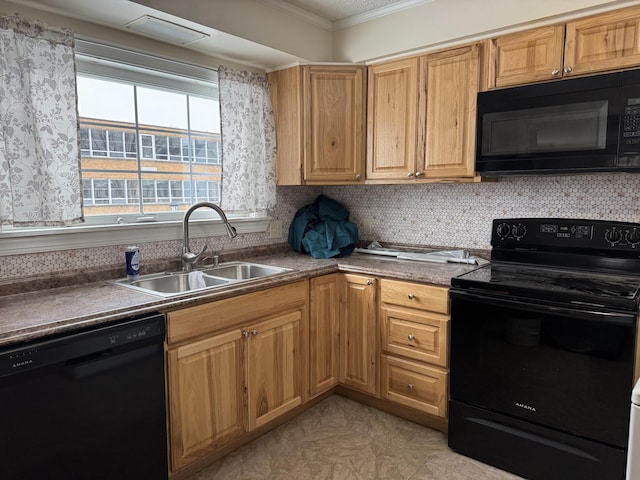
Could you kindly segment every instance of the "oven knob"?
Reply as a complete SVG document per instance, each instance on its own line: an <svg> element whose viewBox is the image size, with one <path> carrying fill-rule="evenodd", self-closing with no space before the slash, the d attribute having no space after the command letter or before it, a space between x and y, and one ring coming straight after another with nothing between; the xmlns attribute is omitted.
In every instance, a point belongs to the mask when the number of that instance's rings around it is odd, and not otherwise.
<svg viewBox="0 0 640 480"><path fill-rule="evenodd" d="M622 239L622 235L620 231L615 229L613 230L609 230L605 232L605 240L613 244L617 243Z"/></svg>
<svg viewBox="0 0 640 480"><path fill-rule="evenodd" d="M516 238L519 239L525 236L526 232L526 227L522 225L515 225L513 229L513 233Z"/></svg>
<svg viewBox="0 0 640 480"><path fill-rule="evenodd" d="M497 233L500 238L503 239L509 235L511 231L511 227L506 223L502 223L497 226Z"/></svg>
<svg viewBox="0 0 640 480"><path fill-rule="evenodd" d="M633 231L629 232L627 232L626 237L627 241L631 244L634 245L640 243L640 231L635 229Z"/></svg>

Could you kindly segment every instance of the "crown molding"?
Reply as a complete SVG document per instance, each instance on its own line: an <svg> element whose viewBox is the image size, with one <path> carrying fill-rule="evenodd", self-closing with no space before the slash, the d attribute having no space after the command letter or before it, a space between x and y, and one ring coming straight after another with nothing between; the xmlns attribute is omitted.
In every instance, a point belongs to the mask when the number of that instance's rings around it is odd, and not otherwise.
<svg viewBox="0 0 640 480"><path fill-rule="evenodd" d="M333 23L327 19L318 15L312 13L281 0L262 0L262 2L282 11L286 12L303 19L312 24L322 29L329 31L333 31Z"/></svg>

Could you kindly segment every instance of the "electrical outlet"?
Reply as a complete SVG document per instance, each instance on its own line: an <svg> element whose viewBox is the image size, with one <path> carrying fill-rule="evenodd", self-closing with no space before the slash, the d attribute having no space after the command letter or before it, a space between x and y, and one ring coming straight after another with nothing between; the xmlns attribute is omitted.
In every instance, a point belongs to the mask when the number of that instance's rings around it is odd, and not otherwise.
<svg viewBox="0 0 640 480"><path fill-rule="evenodd" d="M282 222L278 220L274 220L270 222L269 233L270 239L277 239L282 238Z"/></svg>
<svg viewBox="0 0 640 480"><path fill-rule="evenodd" d="M373 235L372 234L372 223L370 219L364 219L362 223L362 235L369 236Z"/></svg>

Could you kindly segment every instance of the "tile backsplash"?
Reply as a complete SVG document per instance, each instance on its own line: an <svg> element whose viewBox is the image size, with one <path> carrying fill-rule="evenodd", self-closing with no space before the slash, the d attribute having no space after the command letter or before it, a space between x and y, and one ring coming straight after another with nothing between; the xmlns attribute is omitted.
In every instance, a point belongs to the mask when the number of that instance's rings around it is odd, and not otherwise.
<svg viewBox="0 0 640 480"><path fill-rule="evenodd" d="M474 184L445 184L348 187L324 187L324 193L342 203L351 211L350 219L361 227L366 219L372 224L371 236L361 231L360 238L411 244L418 244L475 249L490 249L491 221L498 218L525 217L599 219L640 223L640 174L591 174L589 175L529 177L506 177L497 182Z"/></svg>
<svg viewBox="0 0 640 480"><path fill-rule="evenodd" d="M314 200L317 195L322 193L342 203L351 213L350 219L359 225L361 239L401 243L477 249L490 249L490 224L494 218L525 217L547 217L602 219L640 223L640 174L600 174L575 176L517 177L479 184L439 184L307 187L278 187L277 208L270 215L283 223L283 238L270 240L268 233L240 235L232 241L221 235L210 242L216 251L221 251L286 242L289 224L298 209ZM9 278L48 273L56 273L124 264L124 244L108 247L8 256L0 259L0 278ZM142 261L179 257L182 245L180 240L139 244ZM192 239L192 250L199 250L208 239ZM371 235L363 231L364 222L372 224Z"/></svg>

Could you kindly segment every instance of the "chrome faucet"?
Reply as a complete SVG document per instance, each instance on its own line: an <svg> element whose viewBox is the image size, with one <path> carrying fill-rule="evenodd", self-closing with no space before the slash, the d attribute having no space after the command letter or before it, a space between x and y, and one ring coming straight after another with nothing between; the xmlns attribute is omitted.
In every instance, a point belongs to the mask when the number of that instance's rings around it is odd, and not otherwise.
<svg viewBox="0 0 640 480"><path fill-rule="evenodd" d="M189 245L189 218L193 211L201 207L207 207L212 209L217 212L223 221L229 238L233 238L237 236L236 230L229 222L223 210L218 206L209 202L200 202L191 206L185 213L183 217L183 246L181 258L182 262L182 267L184 271L188 271L192 270L193 266L201 257L207 247L206 244L199 254L191 253Z"/></svg>

